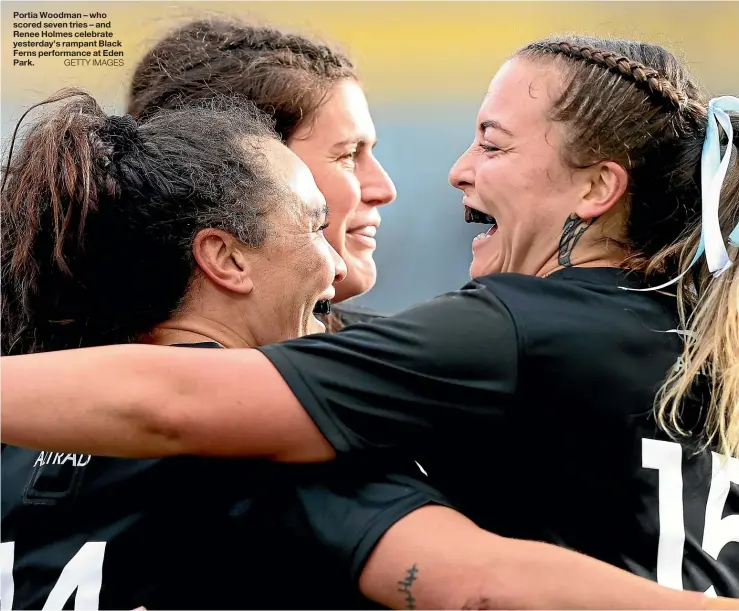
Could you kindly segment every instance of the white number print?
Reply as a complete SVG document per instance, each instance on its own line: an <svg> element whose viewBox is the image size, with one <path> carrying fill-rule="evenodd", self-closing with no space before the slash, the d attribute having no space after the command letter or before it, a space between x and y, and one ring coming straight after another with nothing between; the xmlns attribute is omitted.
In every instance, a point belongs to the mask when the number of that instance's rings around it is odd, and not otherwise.
<svg viewBox="0 0 739 611"><path fill-rule="evenodd" d="M61 611L71 596L76 591L74 609L99 609L99 597L102 586L103 565L106 542L86 542L63 569L43 608L44 611ZM14 582L13 573L15 542L5 542L0 545L0 610L5 611L12 609L14 594Z"/></svg>
<svg viewBox="0 0 739 611"><path fill-rule="evenodd" d="M660 532L657 557L657 580L659 584L676 589L683 590L682 570L685 536L683 505L682 448L678 443L642 438L642 467L659 471L658 502ZM725 457L712 451L712 473L706 509L702 549L716 560L725 545L730 542L739 542L739 514L722 517L732 482L739 485L739 459ZM717 596L712 585L705 593L710 596Z"/></svg>

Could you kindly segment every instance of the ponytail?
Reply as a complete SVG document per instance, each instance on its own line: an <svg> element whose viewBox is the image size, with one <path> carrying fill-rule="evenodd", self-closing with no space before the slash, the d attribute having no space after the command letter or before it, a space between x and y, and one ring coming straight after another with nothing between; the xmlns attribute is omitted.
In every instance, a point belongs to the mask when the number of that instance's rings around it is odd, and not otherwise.
<svg viewBox="0 0 739 611"><path fill-rule="evenodd" d="M13 136L0 194L2 221L1 265L3 330L0 350L3 355L132 342L171 316L183 301L197 266L191 248L196 234L207 227L225 230L249 246L259 247L268 233L267 212L280 201L286 201L287 188L273 171L260 143L277 138L266 117L244 100L229 98L157 113L140 127L132 117L107 116L91 96L77 89L65 89L34 107L65 102L29 127L17 152L13 152L19 127Z"/></svg>
<svg viewBox="0 0 739 611"><path fill-rule="evenodd" d="M726 456L739 457L739 264L737 244L729 241L728 254L734 264L718 276L712 275L704 264L699 271L685 275L678 286L679 314L683 329L687 330L681 362L672 371L658 394L656 414L660 426L681 436L688 436L690 432L684 421L683 411L688 404L690 396L703 387L707 392L702 393L703 448L713 447ZM732 115L731 119L734 141L727 144L732 149L729 168L722 188L719 209L720 226L724 228L737 227L739 220L739 115ZM673 248L681 251L682 264L689 265L698 250L701 237L699 226Z"/></svg>
<svg viewBox="0 0 739 611"><path fill-rule="evenodd" d="M70 257L83 246L85 225L90 214L99 210L99 187L112 188L105 169L112 148L100 139L107 117L92 97L78 89L65 89L27 110L16 126L12 139L2 185L2 284L4 295L2 310L6 331L3 335L2 354L19 351L34 351L39 312L33 298L39 291L39 275L49 266L71 278ZM13 158L13 148L22 120L32 109L64 100L72 100L30 129L18 154ZM36 254L41 241L45 241L51 255L49 261L38 261Z"/></svg>

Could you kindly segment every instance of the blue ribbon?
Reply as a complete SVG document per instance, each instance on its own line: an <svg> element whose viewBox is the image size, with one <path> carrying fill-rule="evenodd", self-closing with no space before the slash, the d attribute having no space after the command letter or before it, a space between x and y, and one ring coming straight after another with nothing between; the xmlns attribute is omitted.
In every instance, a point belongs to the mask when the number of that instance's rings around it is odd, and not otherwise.
<svg viewBox="0 0 739 611"><path fill-rule="evenodd" d="M675 283L683 277L705 253L708 270L717 278L732 265L728 257L727 249L721 231L719 221L719 210L720 194L727 172L732 150L733 131L728 111L739 111L739 98L731 96L722 96L710 100L708 107L708 122L701 160L701 185L702 203L701 220L702 224L700 242L694 258L685 270L673 280L658 286L645 289L634 289L622 287L626 290L649 291L662 289ZM720 149L719 124L728 136L728 144L722 158ZM734 246L739 245L739 223L730 234L728 240Z"/></svg>

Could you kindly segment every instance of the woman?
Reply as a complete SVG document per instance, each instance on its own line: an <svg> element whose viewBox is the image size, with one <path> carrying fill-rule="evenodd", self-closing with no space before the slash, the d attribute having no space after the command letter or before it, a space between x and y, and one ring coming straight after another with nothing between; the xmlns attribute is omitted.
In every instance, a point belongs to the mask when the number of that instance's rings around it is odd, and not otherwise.
<svg viewBox="0 0 739 611"><path fill-rule="evenodd" d="M260 114L250 106L228 106L229 100L156 116L140 129L131 117L107 117L89 95L64 90L47 102L65 101L66 105L32 127L18 153L10 159L3 186L3 354L47 352L66 348L138 341L208 347L249 347L322 330L313 310L334 295L333 284L346 275L344 264L325 239L326 205L307 168L281 144ZM217 578L228 582L227 561L191 568L211 580L182 592L179 583L188 570L178 559L192 553L228 555L236 540L244 541L263 562L269 524L259 507L242 510L236 520L230 507L237 501L266 502L271 494L282 494L276 478L263 485L266 473L255 465L232 467L224 461L120 461L3 448L3 547L14 555L15 593L7 592L8 567L3 563L3 606L61 608L75 587L78 607L129 608L142 602L152 607L201 606L204 601L220 606L242 607L251 597L222 585L214 589ZM185 526L172 525L170 496L177 496L184 477L190 478L190 503L177 511ZM99 559L107 564L96 580L82 580L80 570ZM288 537L281 540L292 553L301 551ZM253 561L243 560L237 571L248 571ZM380 521L392 519L378 511L369 514ZM406 493L397 498L423 505ZM131 556L139 557L135 568L127 564ZM208 525L200 535L197 523Z"/></svg>
<svg viewBox="0 0 739 611"><path fill-rule="evenodd" d="M702 606L701 597L684 597L572 553L538 544L508 542L487 533L444 506L447 502L421 482L397 470L398 462L377 457L370 467L355 463L290 469L239 461L188 458L147 461L105 459L79 454L38 453L6 445L3 452L2 606L63 608L71 595L84 608L127 608L143 603L149 608L209 608L343 606L356 599L357 582L366 595L389 606L452 607L539 603L556 606L633 604ZM324 238L326 205L306 167L273 136L253 111L208 106L154 115L140 128L131 117L106 117L91 97L71 90L50 99L71 101L32 128L16 158L11 157L2 196L5 353L49 352L77 346L136 342L206 348L254 347L321 329L312 312L319 302L330 299L346 270ZM551 583L523 593L520 574L530 571L531 553L543 564L563 563ZM566 575L581 566L593 579L587 587ZM505 551L505 568L496 565Z"/></svg>
<svg viewBox="0 0 739 611"><path fill-rule="evenodd" d="M721 299L732 273L712 278L702 260L682 277L681 299L693 309L684 355L675 298L661 292L645 291L697 252L702 225L716 220L700 211L699 170L702 149L714 151L713 115L729 126L713 102L709 112L681 65L666 50L649 44L576 39L537 42L520 51L495 75L477 120L475 141L451 171L451 182L463 191L467 220L495 217L495 226L475 240L472 273L480 276L463 289L384 320L253 350L198 353L171 348L121 347L4 359L2 440L29 446L140 456L188 453L259 456L284 461L318 461L361 450L408 448L451 501L483 527L506 536L538 539L571 547L676 588L738 596L735 522L725 507L736 469L734 424L737 391L720 377L706 403L708 420L691 400L676 414L672 401L701 369L737 349L723 329L737 325L735 306ZM672 366L659 413L661 423L672 420L691 436L670 438L649 417L655 394ZM725 229L738 221L736 174L724 186L720 220ZM88 367L98 379L89 393L77 390ZM48 405L53 401L59 417L47 425ZM708 351L693 342L713 336ZM726 453L724 462L704 444ZM481 491L493 486L494 503ZM197 407L210 397L207 414ZM110 388L123 383L123 394Z"/></svg>
<svg viewBox="0 0 739 611"><path fill-rule="evenodd" d="M397 197L394 185L373 153L377 138L365 96L351 60L338 50L305 37L266 27L256 27L232 20L214 19L187 23L159 41L140 61L133 75L129 95L128 112L143 121L159 108L169 108L181 102L206 99L215 95L236 93L254 102L258 108L272 115L280 138L309 167L331 211L331 222L324 234L346 263L349 274L336 288L335 304L368 292L376 282L376 269L373 257L376 246L375 235L381 221L379 207L392 202ZM325 319L330 330L338 330L344 323L371 319L374 315L365 309L343 305Z"/></svg>

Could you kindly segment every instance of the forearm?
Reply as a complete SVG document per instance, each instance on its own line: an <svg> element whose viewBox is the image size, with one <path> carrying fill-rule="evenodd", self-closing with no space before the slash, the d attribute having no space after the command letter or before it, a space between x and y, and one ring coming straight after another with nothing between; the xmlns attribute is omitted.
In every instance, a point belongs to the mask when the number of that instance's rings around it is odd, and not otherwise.
<svg viewBox="0 0 739 611"><path fill-rule="evenodd" d="M222 456L262 457L295 462L329 460L335 453L272 364L257 350L202 350L144 345L125 345L2 358L2 442L42 450L140 458L187 454Z"/></svg>
<svg viewBox="0 0 739 611"><path fill-rule="evenodd" d="M360 579L360 588L365 596L388 607L398 609L700 609L710 600L700 594L669 589L578 553L548 544L503 538L484 531L456 512L444 507L428 506L411 513L390 528L369 559Z"/></svg>
<svg viewBox="0 0 739 611"><path fill-rule="evenodd" d="M708 600L701 593L673 590L578 553L545 543L499 538L491 544L497 549L487 569L483 565L478 569L479 579L477 589L480 593L466 599L461 608L470 609L507 609L511 608L544 609L704 609Z"/></svg>
<svg viewBox="0 0 739 611"><path fill-rule="evenodd" d="M112 346L108 347L9 357L2 357L2 441L9 444L51 451L139 457L148 454L152 449L164 455L178 453L176 439L170 439L163 424L166 420L165 411L169 402L178 400L176 374L169 368L158 347ZM150 408L161 405L159 412Z"/></svg>

